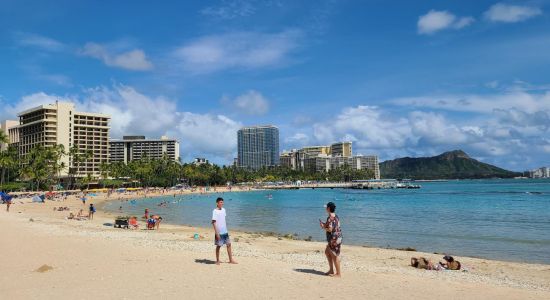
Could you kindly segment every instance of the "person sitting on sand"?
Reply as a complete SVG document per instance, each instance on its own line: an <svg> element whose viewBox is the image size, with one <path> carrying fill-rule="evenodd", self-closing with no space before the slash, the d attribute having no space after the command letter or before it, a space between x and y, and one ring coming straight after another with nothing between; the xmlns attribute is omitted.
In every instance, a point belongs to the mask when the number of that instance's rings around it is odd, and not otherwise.
<svg viewBox="0 0 550 300"><path fill-rule="evenodd" d="M147 229L149 230L153 230L155 227L156 220L155 219L151 217L152 218L147 219Z"/></svg>
<svg viewBox="0 0 550 300"><path fill-rule="evenodd" d="M70 220L75 218L75 215L71 212L67 218L68 219Z"/></svg>
<svg viewBox="0 0 550 300"><path fill-rule="evenodd" d="M442 267L443 268L447 270L459 270L461 269L461 265L459 261L453 260L455 259L451 256L447 255L442 258L445 260L445 263L439 262L439 263Z"/></svg>
<svg viewBox="0 0 550 300"><path fill-rule="evenodd" d="M136 217L131 217L129 220L129 224L131 229L138 229L139 227L138 221Z"/></svg>
<svg viewBox="0 0 550 300"><path fill-rule="evenodd" d="M342 236L339 217L335 214L335 210L336 206L333 202L326 203L326 211L328 215L326 222L324 223L320 220L320 227L326 231L327 246L326 247L325 252L329 265L329 271L325 273L327 276L341 277L340 262L340 251L342 240ZM334 273L334 268L336 269L336 273Z"/></svg>

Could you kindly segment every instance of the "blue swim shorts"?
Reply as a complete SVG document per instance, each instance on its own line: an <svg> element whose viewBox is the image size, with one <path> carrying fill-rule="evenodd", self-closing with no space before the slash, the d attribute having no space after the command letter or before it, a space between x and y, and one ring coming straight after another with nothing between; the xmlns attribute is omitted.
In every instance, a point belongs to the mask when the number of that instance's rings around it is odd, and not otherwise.
<svg viewBox="0 0 550 300"><path fill-rule="evenodd" d="M214 236L215 241L215 245L220 247L224 245L231 245L231 241L228 233L226 234L220 234L220 238L221 239L217 240L215 238Z"/></svg>

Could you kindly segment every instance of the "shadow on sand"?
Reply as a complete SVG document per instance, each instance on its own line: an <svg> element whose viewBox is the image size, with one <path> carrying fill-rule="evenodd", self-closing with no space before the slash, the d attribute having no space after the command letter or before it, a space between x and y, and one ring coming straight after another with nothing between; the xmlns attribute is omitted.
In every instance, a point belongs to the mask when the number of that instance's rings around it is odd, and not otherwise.
<svg viewBox="0 0 550 300"><path fill-rule="evenodd" d="M314 269L294 269L294 271L304 273L316 275L325 276L327 275L324 272L318 271Z"/></svg>
<svg viewBox="0 0 550 300"><path fill-rule="evenodd" d="M215 261L207 259L195 259L195 262L198 263L210 265L215 264Z"/></svg>

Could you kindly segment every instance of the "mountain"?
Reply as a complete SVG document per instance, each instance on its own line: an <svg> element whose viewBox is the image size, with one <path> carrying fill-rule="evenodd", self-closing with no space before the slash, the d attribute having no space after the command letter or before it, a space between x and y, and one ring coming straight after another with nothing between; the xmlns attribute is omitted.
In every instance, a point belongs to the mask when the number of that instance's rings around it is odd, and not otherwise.
<svg viewBox="0 0 550 300"><path fill-rule="evenodd" d="M430 179L458 179L497 178L508 178L521 176L521 174L503 169L495 166L478 161L470 157L463 150L457 150L446 152L437 156L431 157L412 158L408 157L385 161L380 164L380 170L382 178L391 178Z"/></svg>

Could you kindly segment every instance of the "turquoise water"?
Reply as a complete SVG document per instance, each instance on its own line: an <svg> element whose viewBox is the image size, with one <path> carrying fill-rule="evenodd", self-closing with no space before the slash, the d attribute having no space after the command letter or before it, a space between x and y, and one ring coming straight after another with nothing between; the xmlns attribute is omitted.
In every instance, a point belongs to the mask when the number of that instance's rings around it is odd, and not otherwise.
<svg viewBox="0 0 550 300"><path fill-rule="evenodd" d="M335 202L342 225L344 244L365 245L396 248L412 247L422 251L505 260L550 264L550 180L476 180L423 183L420 190L383 190L309 189L216 194L153 198L138 201L134 204L123 202L123 212L129 214L142 215L145 208L162 215L166 222L196 226L209 227L212 210L217 196L225 197L229 228L250 231L266 231L282 233L296 233L301 238L312 236L314 240L324 240L324 233L318 228L318 218L326 219L326 214L323 205L329 201ZM107 210L117 211L120 203L116 201L108 204ZM159 207L158 203L169 201L166 207Z"/></svg>

